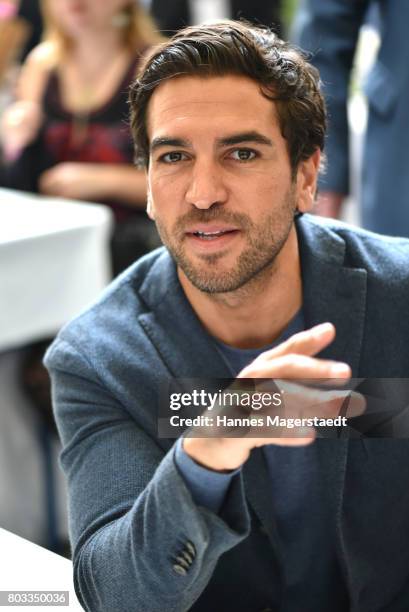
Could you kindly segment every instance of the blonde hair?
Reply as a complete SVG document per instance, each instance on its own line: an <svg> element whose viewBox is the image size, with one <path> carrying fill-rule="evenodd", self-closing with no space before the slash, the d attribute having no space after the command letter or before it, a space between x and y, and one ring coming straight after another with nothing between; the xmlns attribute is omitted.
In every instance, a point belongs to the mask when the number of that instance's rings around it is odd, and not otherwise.
<svg viewBox="0 0 409 612"><path fill-rule="evenodd" d="M135 0L133 0L123 9L124 15L123 37L124 45L131 51L142 51L147 47L164 42L165 38L160 33L154 21L141 5ZM55 44L57 49L63 52L69 48L70 44L70 39L62 30L52 17L51 12L48 6L48 0L41 0L41 9L44 23L43 38L43 42L51 42Z"/></svg>

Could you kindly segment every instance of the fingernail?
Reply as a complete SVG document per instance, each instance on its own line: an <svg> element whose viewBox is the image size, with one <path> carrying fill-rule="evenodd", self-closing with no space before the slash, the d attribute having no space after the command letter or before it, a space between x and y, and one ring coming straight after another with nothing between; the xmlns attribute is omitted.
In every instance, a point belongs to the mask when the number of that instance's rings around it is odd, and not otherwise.
<svg viewBox="0 0 409 612"><path fill-rule="evenodd" d="M319 336L324 334L333 329L333 325L329 322L325 322L325 323L320 324L313 328L312 332L313 330L314 335Z"/></svg>
<svg viewBox="0 0 409 612"><path fill-rule="evenodd" d="M341 363L336 363L330 366L330 371L332 376L335 377L340 376L338 377L350 376L350 368L347 364Z"/></svg>

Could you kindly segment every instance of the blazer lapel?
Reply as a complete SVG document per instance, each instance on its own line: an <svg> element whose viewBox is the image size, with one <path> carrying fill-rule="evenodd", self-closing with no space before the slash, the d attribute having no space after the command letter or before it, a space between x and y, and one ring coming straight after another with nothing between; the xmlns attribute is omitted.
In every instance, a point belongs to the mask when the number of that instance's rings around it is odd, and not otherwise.
<svg viewBox="0 0 409 612"><path fill-rule="evenodd" d="M341 237L324 225L312 222L306 215L297 222L303 281L303 306L305 322L308 327L327 321L331 322L335 325L337 334L334 342L320 354L320 357L344 361L350 365L353 378L358 376L366 309L366 294L367 274L365 269L349 268L345 265L345 243Z"/></svg>
<svg viewBox="0 0 409 612"><path fill-rule="evenodd" d="M365 269L347 268L346 261L345 244L341 236L332 232L328 226L315 223L306 216L297 221L303 280L303 303L304 315L307 327L329 320L335 325L337 334L333 344L320 353L320 357L344 361L350 365L353 378L358 378L365 321L366 307L367 273ZM345 476L349 444L348 440L322 440L317 440L319 458L322 468L326 498L335 523L335 534L338 556L352 602L354 598L354 592L349 574L342 527L342 517Z"/></svg>
<svg viewBox="0 0 409 612"><path fill-rule="evenodd" d="M333 345L321 353L321 357L345 361L350 365L354 377L358 377L360 356L365 318L367 273L362 269L349 269L344 266L345 246L343 239L327 228L312 222L307 217L300 219L297 223L303 278L303 307L306 328L325 321L333 322L337 331L337 337ZM334 518L337 552L346 583L352 592L348 570L341 524L345 474L348 452L348 440L317 440L319 458L324 476L324 487L331 513ZM243 469L246 495L252 507L267 533L281 567L282 559L271 496L266 493L271 485L262 450L258 448L253 450Z"/></svg>
<svg viewBox="0 0 409 612"><path fill-rule="evenodd" d="M187 300L177 277L176 267L167 250L164 250L147 275L143 283L139 293L149 308L148 312L141 315L139 321L161 356L163 361L173 378L200 378L204 379L215 378L231 378L230 372L219 352L200 322Z"/></svg>

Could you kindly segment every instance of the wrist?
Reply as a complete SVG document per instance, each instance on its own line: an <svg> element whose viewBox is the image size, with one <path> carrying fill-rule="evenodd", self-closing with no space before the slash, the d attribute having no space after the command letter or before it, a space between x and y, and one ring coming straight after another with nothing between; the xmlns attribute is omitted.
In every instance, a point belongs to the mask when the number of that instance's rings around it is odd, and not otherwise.
<svg viewBox="0 0 409 612"><path fill-rule="evenodd" d="M242 445L237 448L233 448L232 442L243 441L245 440L232 440L224 438L195 438L185 437L182 441L182 447L185 453L198 464L207 469L219 472L228 472L233 471L241 467L248 458L250 451L246 448L241 448Z"/></svg>

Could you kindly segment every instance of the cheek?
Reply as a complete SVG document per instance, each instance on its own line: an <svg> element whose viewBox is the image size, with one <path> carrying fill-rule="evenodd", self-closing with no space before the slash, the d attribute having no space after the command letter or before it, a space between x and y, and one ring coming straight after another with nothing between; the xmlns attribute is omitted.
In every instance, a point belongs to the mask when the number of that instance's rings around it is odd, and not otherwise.
<svg viewBox="0 0 409 612"><path fill-rule="evenodd" d="M270 172L268 173L261 173L257 176L253 176L251 181L247 181L241 185L239 192L241 198L246 197L248 201L253 201L255 209L264 209L266 206L270 208L274 206L274 203L279 203L282 199L288 188L288 183L275 173Z"/></svg>
<svg viewBox="0 0 409 612"><path fill-rule="evenodd" d="M152 172L148 172L148 193L147 210L150 217L156 221L167 224L167 218L169 215L169 211L174 208L174 199L173 190L169 186L168 181L165 181L157 176L158 175L152 176Z"/></svg>
<svg viewBox="0 0 409 612"><path fill-rule="evenodd" d="M238 193L238 197L241 204L241 211L247 212L255 225L262 226L270 219L275 223L292 215L292 211L295 205L295 196L290 179L286 180L282 177L273 176L264 175L264 180L252 184L247 190L243 187ZM249 202L253 203L249 208Z"/></svg>
<svg viewBox="0 0 409 612"><path fill-rule="evenodd" d="M149 190L154 201L156 209L164 207L169 208L169 204L174 208L179 207L184 200L185 186L184 181L175 173L163 171L161 172L150 172L148 179Z"/></svg>

